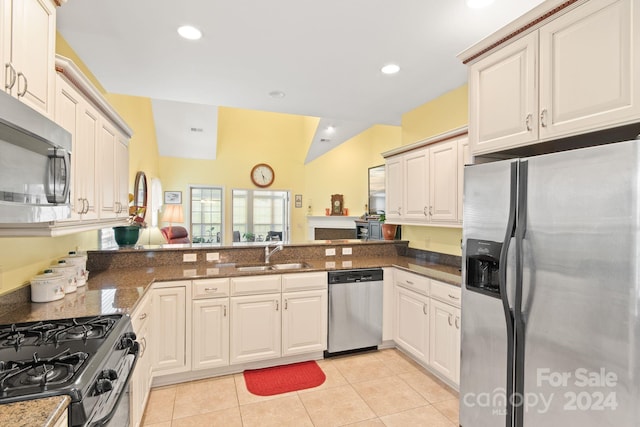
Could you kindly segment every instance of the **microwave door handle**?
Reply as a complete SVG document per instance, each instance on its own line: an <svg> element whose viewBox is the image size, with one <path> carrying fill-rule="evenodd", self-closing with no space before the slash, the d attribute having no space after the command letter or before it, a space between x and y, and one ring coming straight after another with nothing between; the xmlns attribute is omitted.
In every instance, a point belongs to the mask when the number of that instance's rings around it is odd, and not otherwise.
<svg viewBox="0 0 640 427"><path fill-rule="evenodd" d="M63 150L63 157L65 176L65 182L62 197L63 203L67 202L70 189L71 176L70 163L70 158L69 153Z"/></svg>
<svg viewBox="0 0 640 427"><path fill-rule="evenodd" d="M504 239L500 254L499 283L500 296L505 316L507 335L507 354L506 397L506 427L513 427L513 421L512 416L513 412L513 406L511 402L513 394L514 381L514 360L515 352L514 319L513 311L509 305L507 290L507 261L510 243L516 232L516 223L518 184L518 162L512 162L510 165L510 176L509 215Z"/></svg>

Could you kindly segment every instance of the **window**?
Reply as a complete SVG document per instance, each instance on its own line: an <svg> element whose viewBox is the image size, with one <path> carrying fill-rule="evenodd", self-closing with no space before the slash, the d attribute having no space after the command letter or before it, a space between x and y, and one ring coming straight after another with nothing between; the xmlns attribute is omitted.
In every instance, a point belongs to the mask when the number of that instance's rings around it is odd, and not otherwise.
<svg viewBox="0 0 640 427"><path fill-rule="evenodd" d="M290 196L289 192L283 191L253 190L233 190L233 229L235 236L235 240L250 241L279 240L288 240L289 222L289 204Z"/></svg>
<svg viewBox="0 0 640 427"><path fill-rule="evenodd" d="M220 243L223 235L223 224L222 220L223 206L223 190L219 187L197 187L193 186L190 188L191 220L191 238L193 243Z"/></svg>

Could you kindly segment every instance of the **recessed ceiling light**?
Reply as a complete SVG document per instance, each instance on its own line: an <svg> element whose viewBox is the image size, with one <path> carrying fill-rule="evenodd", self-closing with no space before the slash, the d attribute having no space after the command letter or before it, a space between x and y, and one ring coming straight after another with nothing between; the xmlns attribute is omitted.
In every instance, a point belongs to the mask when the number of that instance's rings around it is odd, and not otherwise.
<svg viewBox="0 0 640 427"><path fill-rule="evenodd" d="M399 72L400 68L397 64L386 64L388 65L385 65L381 68L381 72L384 74L394 74Z"/></svg>
<svg viewBox="0 0 640 427"><path fill-rule="evenodd" d="M326 133L331 134L335 132L335 127L331 125L326 127Z"/></svg>
<svg viewBox="0 0 640 427"><path fill-rule="evenodd" d="M202 32L198 29L194 27L189 25L185 25L178 28L178 33L184 38L190 40L197 40L201 38L202 36Z"/></svg>
<svg viewBox="0 0 640 427"><path fill-rule="evenodd" d="M276 90L274 91L269 92L269 96L273 98L283 98L285 97L285 93L281 91Z"/></svg>
<svg viewBox="0 0 640 427"><path fill-rule="evenodd" d="M466 0L466 4L468 8L476 9L483 8L491 4L495 0Z"/></svg>

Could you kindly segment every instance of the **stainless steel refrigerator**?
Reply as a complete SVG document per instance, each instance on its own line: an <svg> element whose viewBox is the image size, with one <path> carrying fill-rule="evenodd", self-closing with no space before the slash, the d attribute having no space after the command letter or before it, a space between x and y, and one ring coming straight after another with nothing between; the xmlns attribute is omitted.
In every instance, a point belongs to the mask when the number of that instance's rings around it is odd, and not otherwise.
<svg viewBox="0 0 640 427"><path fill-rule="evenodd" d="M469 166L465 168L464 189L462 322L460 390L460 425L464 427L613 426L640 426L640 141L629 141L539 156Z"/></svg>

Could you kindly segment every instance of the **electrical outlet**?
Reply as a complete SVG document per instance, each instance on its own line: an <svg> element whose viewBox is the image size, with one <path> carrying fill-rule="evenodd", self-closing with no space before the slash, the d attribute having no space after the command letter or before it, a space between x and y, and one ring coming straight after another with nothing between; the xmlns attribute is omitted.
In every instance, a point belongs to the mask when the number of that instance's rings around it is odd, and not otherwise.
<svg viewBox="0 0 640 427"><path fill-rule="evenodd" d="M215 261L219 261L220 258L219 253L206 253L206 261L209 262Z"/></svg>
<svg viewBox="0 0 640 427"><path fill-rule="evenodd" d="M183 262L196 262L197 260L197 254L195 253L186 253L188 254L183 254Z"/></svg>
<svg viewBox="0 0 640 427"><path fill-rule="evenodd" d="M352 268L352 261L348 260L350 261L342 261L342 267L345 268Z"/></svg>
<svg viewBox="0 0 640 427"><path fill-rule="evenodd" d="M195 269L186 269L184 270L183 271L183 277L193 277L197 275L197 270Z"/></svg>
<svg viewBox="0 0 640 427"><path fill-rule="evenodd" d="M342 255L352 255L352 248L350 247L344 247L346 248L342 248Z"/></svg>
<svg viewBox="0 0 640 427"><path fill-rule="evenodd" d="M219 268L207 268L206 270L206 274L209 275L218 275L219 273Z"/></svg>
<svg viewBox="0 0 640 427"><path fill-rule="evenodd" d="M329 249L325 249L325 256L334 256L336 255L336 251L335 248L327 248Z"/></svg>
<svg viewBox="0 0 640 427"><path fill-rule="evenodd" d="M335 268L336 265L334 261L329 261L325 262L325 268L327 269L331 269Z"/></svg>

